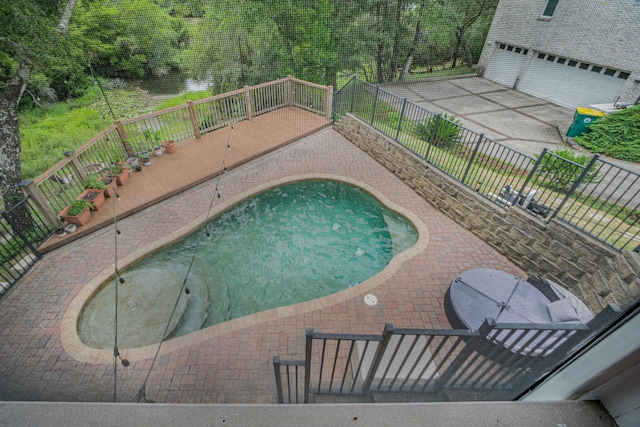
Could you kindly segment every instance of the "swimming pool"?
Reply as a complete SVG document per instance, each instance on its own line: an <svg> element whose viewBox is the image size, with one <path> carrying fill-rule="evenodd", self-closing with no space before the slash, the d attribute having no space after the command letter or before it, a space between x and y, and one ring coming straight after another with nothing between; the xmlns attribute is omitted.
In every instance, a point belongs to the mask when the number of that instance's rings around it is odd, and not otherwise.
<svg viewBox="0 0 640 427"><path fill-rule="evenodd" d="M307 180L276 187L240 202L209 221L203 232L199 230L137 263L122 274L127 283L120 285L119 311L122 318L118 323L120 348L137 347L159 342L192 259L193 263L187 281L188 295L181 295L177 302L175 315L171 322L169 338L181 336L199 329L258 312L310 300L339 292L375 275L387 266L393 257L414 245L418 237L415 227L403 217L385 207L367 192L346 183L327 180ZM98 291L84 308L77 330L83 343L94 348L111 348L113 344L113 285L110 281Z"/></svg>

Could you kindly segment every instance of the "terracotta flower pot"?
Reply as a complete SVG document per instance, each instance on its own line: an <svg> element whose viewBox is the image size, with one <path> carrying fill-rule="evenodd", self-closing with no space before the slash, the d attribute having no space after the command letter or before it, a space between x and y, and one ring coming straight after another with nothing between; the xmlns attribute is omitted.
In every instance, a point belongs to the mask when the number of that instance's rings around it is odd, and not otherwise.
<svg viewBox="0 0 640 427"><path fill-rule="evenodd" d="M118 186L124 186L127 182L129 178L128 168L123 168L123 170L120 174L115 177Z"/></svg>
<svg viewBox="0 0 640 427"><path fill-rule="evenodd" d="M104 190L92 189L87 189L82 193L75 199L80 200L84 199L90 202L94 205L93 210L97 211L101 209L105 205L106 201L105 199Z"/></svg>
<svg viewBox="0 0 640 427"><path fill-rule="evenodd" d="M107 188L104 192L106 198L116 197L115 196L118 187L117 183L114 179L111 183L107 184Z"/></svg>
<svg viewBox="0 0 640 427"><path fill-rule="evenodd" d="M172 154L176 152L177 148L177 147L174 140L168 140L164 142L163 145L167 154Z"/></svg>
<svg viewBox="0 0 640 427"><path fill-rule="evenodd" d="M67 214L71 206L68 206L60 212L58 216L64 221L68 222L70 224L74 224L78 226L82 226L86 225L89 221L91 215L90 210L85 210L80 214L76 216L71 216Z"/></svg>

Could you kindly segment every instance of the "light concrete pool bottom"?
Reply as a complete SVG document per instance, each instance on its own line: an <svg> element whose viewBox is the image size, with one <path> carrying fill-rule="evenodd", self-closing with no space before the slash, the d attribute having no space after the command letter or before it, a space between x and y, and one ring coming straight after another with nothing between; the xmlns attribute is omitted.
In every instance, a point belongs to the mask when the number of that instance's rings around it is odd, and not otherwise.
<svg viewBox="0 0 640 427"><path fill-rule="evenodd" d="M310 174L293 176L268 182L235 196L213 208L208 216L204 213L192 221L173 231L162 235L152 243L139 248L128 256L118 261L118 270L123 270L129 265L148 254L168 245L199 228L206 221L223 211L244 200L274 187L299 181L323 179L345 183L359 188L369 193L387 208L403 216L414 225L418 233L418 239L414 246L392 258L389 264L379 273L355 286L325 297L283 307L279 307L217 324L162 343L158 355L167 354L205 341L209 339L269 321L322 309L358 297L364 297L377 287L389 280L405 262L426 250L429 242L429 233L426 225L412 212L394 203L381 192L366 183L336 175L326 174ZM82 362L101 364L113 363L113 349L101 350L88 347L80 340L77 329L78 321L87 302L96 294L103 284L114 277L115 263L95 277L74 297L64 314L60 329L62 347L70 357ZM119 349L121 356L131 361L136 361L153 358L158 351L158 344L130 349Z"/></svg>

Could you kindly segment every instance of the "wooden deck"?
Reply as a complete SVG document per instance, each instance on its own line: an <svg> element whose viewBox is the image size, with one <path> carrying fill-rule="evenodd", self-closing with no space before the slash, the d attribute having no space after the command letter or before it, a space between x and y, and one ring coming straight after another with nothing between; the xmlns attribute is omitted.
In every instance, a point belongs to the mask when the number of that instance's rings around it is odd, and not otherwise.
<svg viewBox="0 0 640 427"><path fill-rule="evenodd" d="M232 127L226 127L204 135L200 138L182 142L174 154L164 154L159 157L151 157L152 165L142 167L142 171L133 173L125 186L118 188L118 196L115 203L116 218L121 219L170 197L220 174L224 168L231 169L331 125L331 121L321 116L293 107L287 107L236 124ZM38 250L42 253L46 253L90 233L113 223L114 207L108 198L107 203L100 211L92 212L92 218L88 224L61 238L55 235L49 238ZM233 148L227 151L227 145Z"/></svg>

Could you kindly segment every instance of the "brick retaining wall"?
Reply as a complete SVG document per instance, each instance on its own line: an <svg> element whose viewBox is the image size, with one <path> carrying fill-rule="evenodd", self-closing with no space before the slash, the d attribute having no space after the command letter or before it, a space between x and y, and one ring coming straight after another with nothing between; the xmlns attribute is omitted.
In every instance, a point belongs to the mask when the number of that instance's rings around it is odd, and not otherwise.
<svg viewBox="0 0 640 427"><path fill-rule="evenodd" d="M619 252L554 218L547 225L520 208L512 208L507 211L497 206L428 164L422 159L353 116L348 114L335 124L335 129L346 138L399 177L420 195L458 223L475 234L496 250L526 271L538 274L565 286L582 299L595 314L612 302L624 307L640 296L640 254L631 251Z"/></svg>

